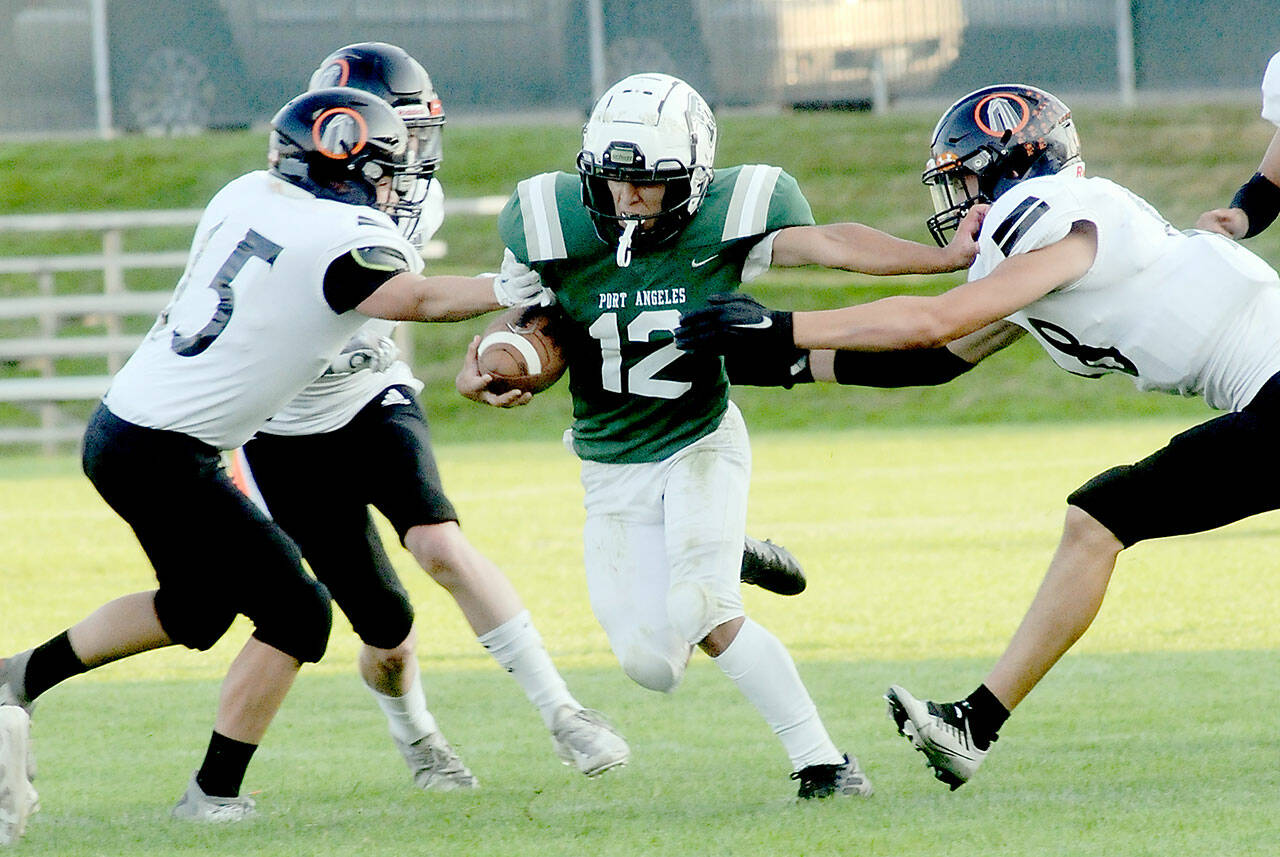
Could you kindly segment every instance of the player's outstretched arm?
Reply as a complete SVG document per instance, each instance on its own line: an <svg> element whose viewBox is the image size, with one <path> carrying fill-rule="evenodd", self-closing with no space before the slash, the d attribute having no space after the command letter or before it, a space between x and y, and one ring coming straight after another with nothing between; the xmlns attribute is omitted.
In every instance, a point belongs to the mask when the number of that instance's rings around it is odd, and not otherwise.
<svg viewBox="0 0 1280 857"><path fill-rule="evenodd" d="M494 278L490 276L465 277L461 276L437 276L425 277L409 272L402 272L390 278L356 306L356 310L368 316L400 321L443 322L464 320L502 307L494 294Z"/></svg>
<svg viewBox="0 0 1280 857"><path fill-rule="evenodd" d="M987 327L1059 287L1073 282L1088 273L1096 256L1097 240L1096 228L1089 220L1075 223L1066 237L1045 247L1005 259L986 276L957 286L938 296L896 296L834 310L795 313L793 317L793 342L799 348L874 351L939 347Z"/></svg>
<svg viewBox="0 0 1280 857"><path fill-rule="evenodd" d="M683 350L726 354L732 352L787 354L787 348L852 350L873 352L937 348L988 327L1056 288L1078 280L1092 267L1097 247L1096 227L1089 221L1076 222L1066 237L1048 246L1003 260L988 276L962 284L938 296L896 296L834 310L791 313L770 309L744 294L714 296L706 308L683 315L675 333L676 345Z"/></svg>
<svg viewBox="0 0 1280 857"><path fill-rule="evenodd" d="M434 322L460 321L503 307L535 304L546 307L554 299L549 289L542 285L540 275L525 265L517 263L509 251L499 274L483 274L476 277L446 276L425 277L405 271L390 278L355 307L368 316L395 320Z"/></svg>
<svg viewBox="0 0 1280 857"><path fill-rule="evenodd" d="M970 210L960 224L954 237L946 247L938 247L900 238L860 223L843 223L785 228L778 233L773 243L771 265L779 267L792 267L811 264L875 275L944 273L968 268L976 257L978 249L977 236L989 205L979 205Z"/></svg>
<svg viewBox="0 0 1280 857"><path fill-rule="evenodd" d="M687 315L676 332L678 346L686 350L723 353L730 383L737 385L787 387L815 381L886 388L940 385L962 375L983 359L1019 339L1024 331L1010 322L1001 320L941 347L885 351L803 350L793 346L792 313L768 309L746 294L712 296L709 308Z"/></svg>
<svg viewBox="0 0 1280 857"><path fill-rule="evenodd" d="M1266 229L1280 213L1280 130L1276 131L1265 153L1256 174L1238 189L1229 206L1204 212L1196 221L1196 228L1217 232L1235 239L1251 237Z"/></svg>
<svg viewBox="0 0 1280 857"><path fill-rule="evenodd" d="M509 408L524 405L531 401L533 394L515 389L508 390L500 394L492 391L489 387L493 379L492 375L480 372L478 362L478 346L481 338L477 334L470 342L462 365L455 379L455 386L459 393L468 399L495 407Z"/></svg>

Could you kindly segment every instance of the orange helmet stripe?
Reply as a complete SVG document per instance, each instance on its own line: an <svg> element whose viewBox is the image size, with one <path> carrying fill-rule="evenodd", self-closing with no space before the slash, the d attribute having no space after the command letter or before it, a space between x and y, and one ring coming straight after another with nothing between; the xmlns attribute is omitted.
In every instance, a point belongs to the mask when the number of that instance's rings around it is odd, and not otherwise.
<svg viewBox="0 0 1280 857"><path fill-rule="evenodd" d="M1002 137L1006 132L1016 133L1022 130L1030 120L1031 114L1030 106L1022 97L1011 92L1003 91L987 95L977 102L974 108L974 116L975 122L980 129L992 137ZM1015 127L1009 129L993 130L984 119L984 107L990 102L997 99L1011 101L1021 108L1021 119Z"/></svg>
<svg viewBox="0 0 1280 857"><path fill-rule="evenodd" d="M333 107L320 114L313 123L312 130L312 137L317 151L324 156L336 160L343 160L360 152L364 147L369 138L367 122L359 112L349 107ZM323 128L327 121L335 115L347 115L354 119L359 129L360 137L353 149L347 152L336 152L326 149L322 141Z"/></svg>

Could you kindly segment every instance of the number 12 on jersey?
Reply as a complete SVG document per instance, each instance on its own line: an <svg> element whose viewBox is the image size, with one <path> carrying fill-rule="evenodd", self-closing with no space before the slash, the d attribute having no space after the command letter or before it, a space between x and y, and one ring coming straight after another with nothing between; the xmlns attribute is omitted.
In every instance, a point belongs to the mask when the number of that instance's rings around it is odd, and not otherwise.
<svg viewBox="0 0 1280 857"><path fill-rule="evenodd" d="M620 328L617 312L607 312L598 317L588 328L590 335L600 343L602 356L601 383L605 391L666 399L677 399L692 387L692 382L661 379L654 377L681 356L673 339L636 362L625 371L626 383L624 388L623 332ZM679 311L673 309L640 312L625 328L626 344L649 343L654 332L673 332L679 323Z"/></svg>

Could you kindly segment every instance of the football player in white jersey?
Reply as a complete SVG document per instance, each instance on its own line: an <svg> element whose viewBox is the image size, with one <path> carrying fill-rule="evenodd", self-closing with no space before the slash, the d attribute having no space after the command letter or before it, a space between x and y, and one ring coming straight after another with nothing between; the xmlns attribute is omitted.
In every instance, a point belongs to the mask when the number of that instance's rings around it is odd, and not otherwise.
<svg viewBox="0 0 1280 857"><path fill-rule="evenodd" d="M248 482L272 517L296 543L316 576L329 590L361 639L359 673L386 717L392 738L420 788L439 791L477 787L478 781L449 744L427 706L416 657L415 611L369 516L369 504L383 512L420 566L452 595L482 645L517 682L540 713L561 758L590 777L627 762L630 748L605 718L576 701L546 651L539 634L510 580L466 538L441 483L425 416L414 396L423 388L390 340L394 323L376 319L366 322L330 369L284 407L242 449ZM311 86L343 85L374 93L390 103L404 119L423 166L391 215L407 238L421 248L443 221L443 194L434 173L442 157L441 134L446 117L427 71L403 49L384 43L358 43L331 53L312 76ZM364 371L352 371L352 359L359 360Z"/></svg>
<svg viewBox="0 0 1280 857"><path fill-rule="evenodd" d="M185 271L171 300L133 356L117 374L86 430L84 470L105 501L130 524L155 569L158 588L113 600L47 643L0 661L0 700L5 706L6 739L18 738L34 700L58 682L121 657L173 644L206 650L223 635L237 614L247 615L256 629L228 672L207 754L173 812L180 819L235 822L253 813L253 800L238 794L247 765L302 663L321 659L330 628L329 594L305 572L293 542L235 487L220 465L220 451L239 446L332 362L344 344L371 317L426 321L456 321L543 295L536 273L422 278L420 256L382 209L396 203L396 189L422 169L409 154L406 124L384 100L359 90L332 88L303 94L282 108L273 119L267 171L252 172L233 181L216 194L200 220ZM5 838L15 839L34 804L34 789L5 796ZM4 740L4 768L25 771L26 741Z"/></svg>
<svg viewBox="0 0 1280 857"><path fill-rule="evenodd" d="M938 778L955 789L974 774L1009 714L1089 626L1101 603L1120 550L1146 539L1203 531L1279 507L1274 476L1267 467L1280 419L1280 278L1264 261L1218 233L1174 230L1148 203L1104 178L1087 178L1070 112L1058 98L1028 85L998 85L966 95L945 112L933 133L932 156L923 178L934 194L936 213L928 224L939 241L971 207L989 203L968 282L938 296L900 296L830 311L787 313L770 310L746 298L727 298L709 310L687 316L677 335L684 348L718 351L771 351L784 363L799 349L848 349L811 355L812 374L842 383L899 386L946 381L1028 332L1066 370L1089 378L1116 371L1131 376L1139 389L1200 396L1226 414L1175 436L1168 445L1139 462L1107 470L1070 494L1062 540L1023 622L983 683L965 700L943 704L917 699L897 685L886 695L899 731L923 752ZM1222 472L1236 473L1231 492L1216 490Z"/></svg>
<svg viewBox="0 0 1280 857"><path fill-rule="evenodd" d="M873 787L856 759L836 748L783 643L745 614L738 575L751 461L745 422L730 397L723 361L680 354L671 343L680 311L704 306L709 294L733 288L772 267L816 264L879 273L957 270L973 261L975 217L952 246L942 249L905 241L858 224L814 225L809 205L793 178L776 166L750 165L715 169L716 124L708 105L687 83L667 75L651 73L625 77L599 99L586 126L575 173L546 173L521 181L499 219L499 232L516 257L540 270L564 311L572 337L570 375L574 423L566 439L581 460L585 494L584 559L590 603L626 676L647 689L670 694L679 686L695 646L708 655L766 720L788 755L800 799L870 795ZM476 368L474 342L456 384L464 395L496 406L521 401L494 396Z"/></svg>
<svg viewBox="0 0 1280 857"><path fill-rule="evenodd" d="M1202 214L1196 222L1197 228L1216 231L1237 239L1252 237L1267 228L1280 212L1280 51L1272 56L1265 71L1262 84L1262 117L1278 127L1264 154L1256 173L1238 189L1228 207L1210 210Z"/></svg>

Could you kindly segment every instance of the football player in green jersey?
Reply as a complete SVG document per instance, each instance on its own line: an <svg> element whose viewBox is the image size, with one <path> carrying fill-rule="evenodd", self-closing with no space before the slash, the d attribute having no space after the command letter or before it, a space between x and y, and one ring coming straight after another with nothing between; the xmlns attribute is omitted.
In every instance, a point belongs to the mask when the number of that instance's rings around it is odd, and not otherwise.
<svg viewBox="0 0 1280 857"><path fill-rule="evenodd" d="M793 178L775 166L753 165L713 170L717 125L707 104L687 83L666 75L641 73L615 84L598 102L586 126L576 175L551 172L522 181L498 220L503 241L519 260L536 268L568 318L573 425L566 439L581 460L587 517L583 536L590 602L626 675L646 688L669 693L679 684L695 644L710 656L767 720L789 755L801 798L870 794L873 789L856 761L833 744L785 646L745 614L738 581L752 455L742 417L729 398L729 382L721 358L680 353L672 338L682 312L705 306L711 294L731 290L775 265L815 264L874 273L936 272L965 268L974 258L977 211L946 249L904 241L855 223L815 227L809 206ZM464 396L496 406L522 405L530 396L517 390L496 395L477 369L474 342L456 383Z"/></svg>

